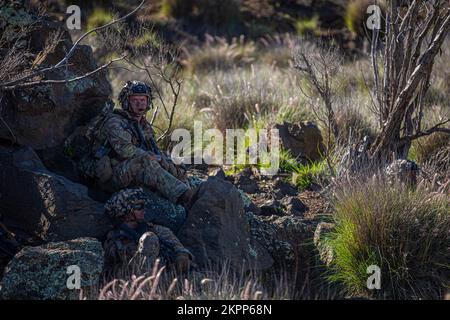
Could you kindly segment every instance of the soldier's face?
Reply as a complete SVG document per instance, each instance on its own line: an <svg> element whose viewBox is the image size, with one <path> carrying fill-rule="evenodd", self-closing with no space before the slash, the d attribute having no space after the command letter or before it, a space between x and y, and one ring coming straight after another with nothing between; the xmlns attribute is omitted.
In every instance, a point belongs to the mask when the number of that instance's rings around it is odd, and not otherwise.
<svg viewBox="0 0 450 320"><path fill-rule="evenodd" d="M135 208L133 211L134 217L135 217L137 221L144 221L145 213L144 209L136 210Z"/></svg>
<svg viewBox="0 0 450 320"><path fill-rule="evenodd" d="M132 112L137 115L144 115L146 112L148 97L144 95L132 95L128 97L129 101L129 104Z"/></svg>

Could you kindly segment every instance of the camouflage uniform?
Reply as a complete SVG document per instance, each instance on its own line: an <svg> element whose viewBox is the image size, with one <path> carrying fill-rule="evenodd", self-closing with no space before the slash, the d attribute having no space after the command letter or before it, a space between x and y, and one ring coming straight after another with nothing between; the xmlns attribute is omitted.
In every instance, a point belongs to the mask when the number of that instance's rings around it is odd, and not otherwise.
<svg viewBox="0 0 450 320"><path fill-rule="evenodd" d="M192 254L184 247L171 230L165 227L145 222L140 222L136 228L130 228L123 222L113 230L109 232L104 243L105 259L106 265L110 267L136 267L141 270L150 271L157 258L160 258L164 264L174 262L178 253L187 253L192 260ZM115 193L105 205L105 211L111 217L118 217L127 213L132 209L132 204L137 200L146 200L145 195L140 187L135 189L125 189Z"/></svg>
<svg viewBox="0 0 450 320"><path fill-rule="evenodd" d="M191 256L190 252L185 248L172 232L169 228L144 222L139 225L137 229L132 229L123 224L108 233L104 246L105 254L105 263L109 266L123 267L126 266L135 266L144 270L149 271L158 257L164 264L173 263L178 253L186 253Z"/></svg>
<svg viewBox="0 0 450 320"><path fill-rule="evenodd" d="M127 111L121 110L115 110L105 121L100 130L94 146L94 150L99 150L106 144L109 149L109 155L112 177L110 182L115 190L133 186L146 186L152 189L156 189L165 197L175 204L179 196L189 189L188 184L180 179L184 179L176 170L170 159L160 152L154 141L154 134L151 125L144 119L139 123L131 117ZM151 155L158 155L163 158L164 162L160 162L151 159ZM101 165L97 167L97 171L105 170ZM166 168L163 168L161 164L165 164Z"/></svg>

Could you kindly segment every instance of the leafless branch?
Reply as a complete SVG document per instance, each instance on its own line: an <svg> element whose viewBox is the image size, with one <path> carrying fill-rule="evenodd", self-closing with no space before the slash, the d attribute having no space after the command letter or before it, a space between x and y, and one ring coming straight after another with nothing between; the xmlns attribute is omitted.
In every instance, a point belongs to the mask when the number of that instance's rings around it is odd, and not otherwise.
<svg viewBox="0 0 450 320"><path fill-rule="evenodd" d="M401 158L405 157L409 149L410 143L413 139L438 131L447 132L447 128L442 128L442 123L438 124L427 130L421 131L424 106L424 97L428 91L434 60L450 30L450 10L448 1L435 0L429 1L415 0L405 4L400 1L391 1L387 9L386 17L386 32L384 42L384 48L382 80L384 84L380 93L377 58L376 37L374 37L372 45L372 65L375 81L375 92L379 106L377 114L381 127L381 131L370 148L370 155L372 159L389 158L392 154ZM400 10L402 5L406 5L406 11Z"/></svg>
<svg viewBox="0 0 450 320"><path fill-rule="evenodd" d="M124 59L124 57L117 59L112 59L107 63L100 67L84 75L67 80L39 80L29 81L29 80L67 65L69 59L72 55L77 47L79 46L80 42L90 34L94 32L99 32L125 20L139 10L144 4L146 0L143 0L136 8L121 18L115 19L104 25L95 28L88 31L78 38L64 57L59 62L54 65L36 70L30 70L20 77L6 82L0 83L0 90L11 90L19 88L30 87L45 84L71 82L80 80L104 69L114 62ZM38 57L41 61L51 50L51 45L45 47Z"/></svg>

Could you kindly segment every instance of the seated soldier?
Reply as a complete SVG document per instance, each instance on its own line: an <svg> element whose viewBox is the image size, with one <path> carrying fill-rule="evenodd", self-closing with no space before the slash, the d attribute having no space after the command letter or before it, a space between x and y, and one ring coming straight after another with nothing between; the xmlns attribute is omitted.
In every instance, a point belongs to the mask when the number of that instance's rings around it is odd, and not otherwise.
<svg viewBox="0 0 450 320"><path fill-rule="evenodd" d="M96 160L94 177L112 187L112 191L130 187L148 187L159 192L171 202L183 205L187 210L192 203L195 190L187 183L186 172L183 166L174 164L169 157L160 151L154 138L154 133L151 125L145 118L152 105L152 94L151 89L146 83L137 81L128 81L122 89L118 98L121 105L121 110L114 109L98 127L87 129L92 132L93 138L91 154Z"/></svg>
<svg viewBox="0 0 450 320"><path fill-rule="evenodd" d="M190 252L183 246L169 228L145 222L144 217L144 207L147 200L147 197L141 188L134 189L125 189L115 193L105 204L105 212L112 220L115 225L115 229L109 232L104 244L105 258L105 263L108 270L115 270L123 268L131 268L133 272L137 271L150 272L156 259L159 257L163 264L175 264L177 272L187 272L191 264L192 256Z"/></svg>

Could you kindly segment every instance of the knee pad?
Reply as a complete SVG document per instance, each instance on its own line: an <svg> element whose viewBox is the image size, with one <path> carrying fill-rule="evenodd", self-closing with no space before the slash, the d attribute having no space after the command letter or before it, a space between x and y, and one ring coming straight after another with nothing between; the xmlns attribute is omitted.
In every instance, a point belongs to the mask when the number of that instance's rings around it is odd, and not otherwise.
<svg viewBox="0 0 450 320"><path fill-rule="evenodd" d="M146 232L140 237L139 242L138 249L139 253L145 256L154 258L155 259L159 256L160 246L160 244L159 239L155 233L151 232Z"/></svg>

